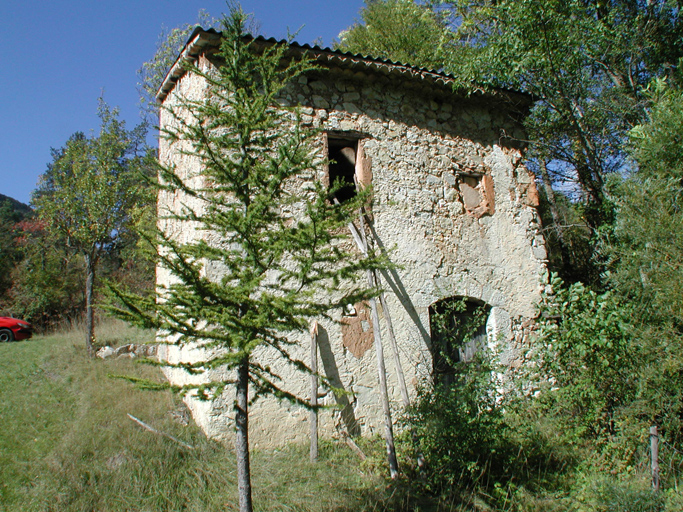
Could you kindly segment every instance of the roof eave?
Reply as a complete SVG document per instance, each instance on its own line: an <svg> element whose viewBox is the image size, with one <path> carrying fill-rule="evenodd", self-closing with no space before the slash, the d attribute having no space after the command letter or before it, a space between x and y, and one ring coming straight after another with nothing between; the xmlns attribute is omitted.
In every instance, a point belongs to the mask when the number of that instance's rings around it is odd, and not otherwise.
<svg viewBox="0 0 683 512"><path fill-rule="evenodd" d="M309 53L320 62L326 63L331 67L358 67L385 75L397 75L407 79L420 80L443 88L447 88L466 96L487 96L500 100L514 101L514 103L525 103L529 106L534 102L532 97L522 92L498 88L488 89L473 84L469 87L459 85L455 77L435 71L386 60L378 59L305 44L292 43L285 40L267 39L261 36L255 38L248 36L246 37L257 44L269 45L278 44L289 44L291 49L298 53ZM157 102L163 102L176 83L187 70L187 65L193 63L206 48L217 48L220 44L221 34L213 29L207 31L198 26L192 33L180 54L165 77L156 95Z"/></svg>

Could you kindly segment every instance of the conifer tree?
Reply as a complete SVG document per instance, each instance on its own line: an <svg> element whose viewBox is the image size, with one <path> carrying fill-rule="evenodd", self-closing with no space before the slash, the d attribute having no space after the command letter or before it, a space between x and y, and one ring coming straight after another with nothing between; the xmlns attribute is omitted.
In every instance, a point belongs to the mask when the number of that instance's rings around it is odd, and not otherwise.
<svg viewBox="0 0 683 512"><path fill-rule="evenodd" d="M286 56L287 45L258 45L244 33L245 14L234 8L224 22L217 67L207 70L192 66L187 71L204 78L209 88L203 99L180 98L170 113L174 122L161 133L184 157L200 160L199 176L189 177L172 165L159 167L161 194L176 194L187 199L181 211L159 212L161 227L168 220L198 229L199 238L185 243L161 229L157 239L158 267L172 276L172 285L158 287L157 298L140 298L113 287L113 292L123 306L114 309L118 315L134 323L157 329L170 344L199 347L206 358L194 363L166 364L201 376L204 381L175 389L181 393L210 400L226 392L234 393L235 441L241 511L252 510L248 441L248 404L256 397L269 394L306 405L305 401L287 390L287 385L259 356L276 354L282 362L307 372L306 364L292 355L298 332L307 332L309 320L326 316L335 308L367 298L373 291L352 284L363 269L376 268L381 259L348 254L343 243L345 227L368 197L362 191L355 199L339 204L332 203L333 192L309 177L324 161L310 143L321 134L301 126L297 108L284 106L278 99L291 81L314 67L308 59Z"/></svg>

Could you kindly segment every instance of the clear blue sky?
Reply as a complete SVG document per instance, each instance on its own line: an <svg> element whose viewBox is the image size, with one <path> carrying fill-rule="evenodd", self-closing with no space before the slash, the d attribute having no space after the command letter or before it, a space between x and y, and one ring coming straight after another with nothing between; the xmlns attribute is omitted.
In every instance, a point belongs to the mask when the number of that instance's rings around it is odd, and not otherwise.
<svg viewBox="0 0 683 512"><path fill-rule="evenodd" d="M171 28L196 21L198 11L203 8L216 18L228 10L223 0L42 0L0 0L0 24L4 41L0 48L0 193L28 204L32 191L50 159L50 147L62 147L69 136L76 131L89 132L98 128L96 113L98 97L102 94L109 105L118 107L129 128L140 122L136 70L153 56L162 27ZM263 36L281 38L303 26L296 39L299 43L310 43L320 39L327 46L343 30L356 21L363 0L242 0L244 11L253 13Z"/></svg>

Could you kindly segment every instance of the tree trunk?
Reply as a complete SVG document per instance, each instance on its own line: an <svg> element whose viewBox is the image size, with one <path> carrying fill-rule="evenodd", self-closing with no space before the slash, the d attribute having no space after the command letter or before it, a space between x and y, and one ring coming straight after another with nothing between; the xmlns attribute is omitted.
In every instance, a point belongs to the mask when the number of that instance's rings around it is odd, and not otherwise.
<svg viewBox="0 0 683 512"><path fill-rule="evenodd" d="M550 212L555 226L562 263L562 266L565 271L570 268L571 263L569 251L564 236L564 229L557 205L551 179L547 167L547 162L543 159L539 165L544 189Z"/></svg>
<svg viewBox="0 0 683 512"><path fill-rule="evenodd" d="M93 346L94 332L93 292L94 286L96 260L89 254L85 254L86 274L86 291L85 295L86 305L85 332L86 338L86 347L88 354L92 357L95 355Z"/></svg>
<svg viewBox="0 0 683 512"><path fill-rule="evenodd" d="M251 483L250 476L249 445L248 438L248 395L249 373L249 358L244 356L237 369L236 396L234 408L236 428L235 446L237 461L239 507L240 512L252 512L253 508L252 503Z"/></svg>
<svg viewBox="0 0 683 512"><path fill-rule="evenodd" d="M317 462L318 456L318 412L317 407L318 403L317 399L318 389L318 369L317 365L318 353L317 339L318 331L318 325L316 320L311 325L310 333L311 337L311 392L310 403L312 407L310 414L310 462Z"/></svg>

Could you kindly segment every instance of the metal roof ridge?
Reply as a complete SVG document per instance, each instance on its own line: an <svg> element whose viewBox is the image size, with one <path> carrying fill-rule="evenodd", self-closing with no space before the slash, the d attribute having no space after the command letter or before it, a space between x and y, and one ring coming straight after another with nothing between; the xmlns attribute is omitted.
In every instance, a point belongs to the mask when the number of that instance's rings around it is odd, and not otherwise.
<svg viewBox="0 0 683 512"><path fill-rule="evenodd" d="M422 67L413 66L409 64L347 52L317 45L303 44L285 39L267 38L262 35L254 36L246 33L245 39L260 43L289 45L290 48L313 52L319 56L326 54L330 57L348 58L356 63L379 69L384 66L395 69L402 74L406 74L446 85L455 85L458 81L453 75ZM198 56L202 49L208 46L218 46L222 33L212 28L207 29L197 26L193 31L184 47L166 75L156 94L157 101L162 102L174 87L176 82L185 73L185 63L194 59ZM471 83L469 92L473 94L509 94L527 96L527 93L495 87L488 89L482 86ZM466 85L460 85L461 90L467 89Z"/></svg>

